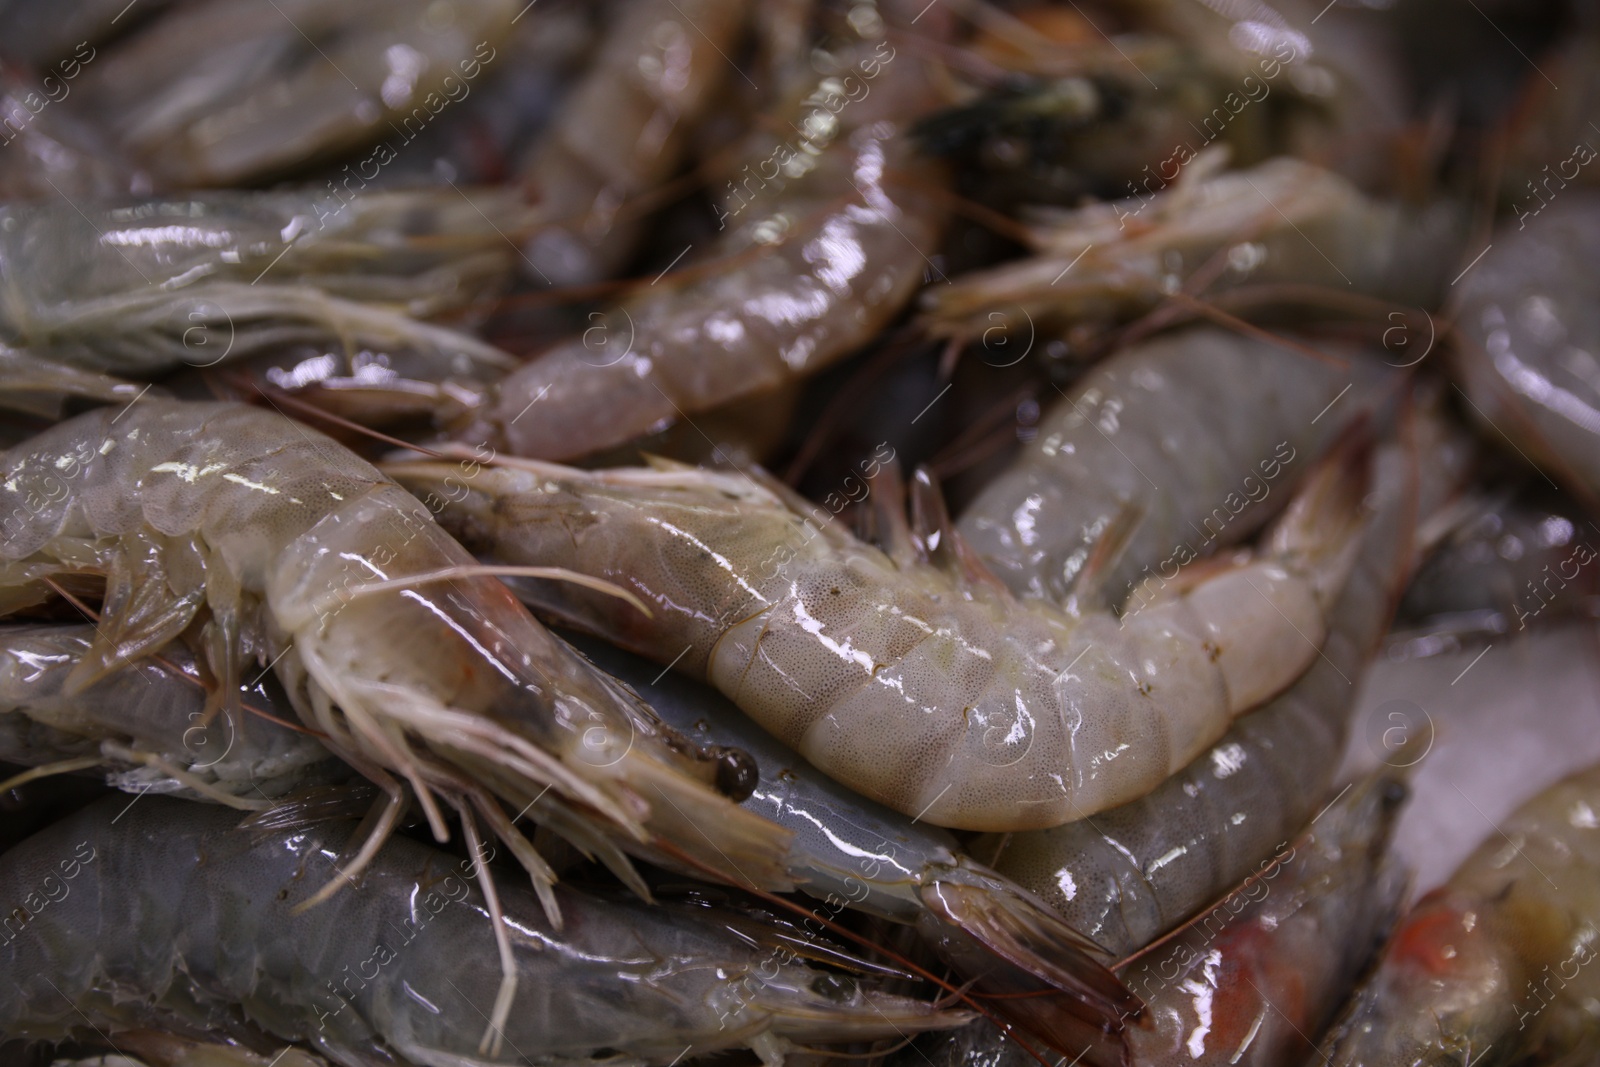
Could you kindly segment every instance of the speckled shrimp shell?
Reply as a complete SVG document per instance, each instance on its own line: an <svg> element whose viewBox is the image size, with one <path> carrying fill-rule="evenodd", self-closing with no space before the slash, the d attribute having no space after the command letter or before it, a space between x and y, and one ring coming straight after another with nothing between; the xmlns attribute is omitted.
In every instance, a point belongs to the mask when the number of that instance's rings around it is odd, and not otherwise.
<svg viewBox="0 0 1600 1067"><path fill-rule="evenodd" d="M824 75L787 120L752 136L719 214L719 234L706 259L639 289L637 295L593 319L589 328L508 376L455 439L525 456L564 460L625 442L659 424L816 372L867 342L895 315L922 281L945 214L938 168L915 160L905 125L935 100L923 58L884 39L840 50L837 72Z"/></svg>
<svg viewBox="0 0 1600 1067"><path fill-rule="evenodd" d="M1200 581L1155 593L1138 613L1072 612L1041 602L1019 602L983 571L949 524L932 483L919 476L915 504L922 519L921 557L901 514L889 554L807 517L746 475L688 470L583 472L532 462L489 468L440 518L472 548L503 562L538 560L622 584L654 606L652 618L627 619L582 593L531 594L624 646L708 680L771 732L837 781L898 811L941 826L1012 831L1056 825L1140 796L1206 749L1233 719L1287 686L1316 655L1331 604L1349 567L1366 479L1366 454L1347 449L1310 479L1257 556L1216 570ZM425 492L447 473L435 464L391 466L404 483Z"/></svg>
<svg viewBox="0 0 1600 1067"><path fill-rule="evenodd" d="M780 861L787 835L712 790L720 762L670 736L641 704L540 627L502 584L473 569L474 560L435 523L428 508L338 443L274 413L244 406L145 399L123 410L104 409L67 421L0 456L0 611L49 600L49 580L104 576L103 614L89 647L62 686L73 697L116 668L159 651L181 635L196 646L238 716L238 681L249 662L274 669L301 716L333 750L386 788L392 798L381 827L391 829L403 797L395 777L410 783L441 840L447 834L437 795L472 819L483 818L508 841L542 887L554 878L504 813L527 811L610 861L638 888L619 847L687 856L742 883L787 886Z"/></svg>
<svg viewBox="0 0 1600 1067"><path fill-rule="evenodd" d="M225 1032L243 1022L312 1048L344 1067L405 1063L441 1067L477 1065L669 1064L687 1053L749 1047L777 1067L791 1043L869 1041L962 1024L972 1016L882 992L807 963L823 952L761 916L690 904L595 898L564 888L557 891L566 927L555 928L525 885L499 884L502 918L465 874L473 864L401 837L388 841L357 886L319 907L299 909L315 885L334 876L353 831L347 824L265 835L236 831L237 815L214 807L151 796L132 806L113 796L46 830L11 850L0 878L0 897L24 902L0 933L0 975L11 992L0 1001L0 1029L11 1036L51 1039L144 1026L166 1018ZM502 1051L485 1054L474 1046L495 991L496 927L508 933L519 993L502 1029Z"/></svg>
<svg viewBox="0 0 1600 1067"><path fill-rule="evenodd" d="M1480 1064L1491 1067L1520 1062L1583 1062L1595 1052L1600 1009L1600 967L1595 966L1600 923L1596 894L1600 869L1600 767L1591 767L1559 782L1522 804L1460 865L1447 884L1424 897L1395 930L1377 970L1359 992L1322 1050L1332 1067L1375 1067L1379 1064L1455 1065Z"/></svg>

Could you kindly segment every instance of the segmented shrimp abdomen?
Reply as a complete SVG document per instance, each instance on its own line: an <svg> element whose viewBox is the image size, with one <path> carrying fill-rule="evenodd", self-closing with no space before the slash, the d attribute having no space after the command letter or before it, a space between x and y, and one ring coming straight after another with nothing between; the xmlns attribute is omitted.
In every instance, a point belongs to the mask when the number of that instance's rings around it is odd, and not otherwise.
<svg viewBox="0 0 1600 1067"><path fill-rule="evenodd" d="M1273 343L1203 326L1164 336L1119 353L1097 367L1044 417L1035 442L975 499L959 519L959 530L1017 595L1064 600L1093 565L1095 586L1113 606L1126 601L1134 584L1149 576L1169 577L1188 560L1247 537L1287 499L1299 477L1351 421L1373 408L1384 369L1376 356L1344 345L1332 349L1347 365L1323 362Z"/></svg>

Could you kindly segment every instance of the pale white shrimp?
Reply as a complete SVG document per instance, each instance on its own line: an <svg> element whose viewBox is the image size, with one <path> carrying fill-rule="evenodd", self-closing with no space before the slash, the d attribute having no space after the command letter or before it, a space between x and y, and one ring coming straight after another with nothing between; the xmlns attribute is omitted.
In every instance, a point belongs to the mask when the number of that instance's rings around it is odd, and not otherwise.
<svg viewBox="0 0 1600 1067"><path fill-rule="evenodd" d="M1018 601L984 570L950 525L935 487L920 473L914 489L917 539L893 506L881 508L891 550L887 554L807 517L746 475L683 469L582 472L532 461L488 468L440 518L472 548L502 562L536 559L630 587L652 606L652 616L627 618L582 593L530 589L532 597L618 643L710 681L762 725L840 783L901 812L944 827L1013 830L1056 825L1137 797L1189 762L1224 732L1230 721L1290 684L1317 654L1329 605L1349 572L1366 480L1366 454L1346 448L1315 472L1258 553L1151 596L1148 606L1120 618L1106 611ZM435 464L399 464L390 471L421 492L447 473Z"/></svg>

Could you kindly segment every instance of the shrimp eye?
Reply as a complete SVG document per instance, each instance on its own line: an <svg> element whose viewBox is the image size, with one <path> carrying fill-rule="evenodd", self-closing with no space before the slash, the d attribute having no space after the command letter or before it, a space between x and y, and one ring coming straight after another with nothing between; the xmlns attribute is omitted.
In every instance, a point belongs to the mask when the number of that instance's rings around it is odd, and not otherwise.
<svg viewBox="0 0 1600 1067"><path fill-rule="evenodd" d="M725 748L718 757L715 783L718 790L734 802L741 802L752 795L759 781L759 769L754 759L740 748Z"/></svg>
<svg viewBox="0 0 1600 1067"><path fill-rule="evenodd" d="M1400 807L1407 799L1410 791L1406 784L1397 780L1391 780L1384 783L1381 800L1385 809L1392 812Z"/></svg>

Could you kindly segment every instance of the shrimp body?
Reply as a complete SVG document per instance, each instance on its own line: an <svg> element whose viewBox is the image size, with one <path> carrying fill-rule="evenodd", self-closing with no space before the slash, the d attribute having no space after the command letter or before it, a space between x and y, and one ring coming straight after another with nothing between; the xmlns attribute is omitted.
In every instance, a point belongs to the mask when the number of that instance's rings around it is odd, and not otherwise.
<svg viewBox="0 0 1600 1067"><path fill-rule="evenodd" d="M1593 896L1600 872L1600 768L1589 768L1562 780L1523 804L1460 865L1447 884L1424 897L1395 930L1376 972L1357 995L1323 1049L1334 1067L1366 1064L1497 1065L1525 1061L1548 1062L1581 1049L1592 1054L1600 1007L1600 967L1594 966L1600 919Z"/></svg>
<svg viewBox="0 0 1600 1067"><path fill-rule="evenodd" d="M1184 561L1242 539L1255 531L1344 427L1375 408L1384 376L1378 359L1360 350L1340 350L1348 365L1319 362L1275 345L1205 326L1157 338L1119 352L1090 371L1041 421L1036 440L977 496L961 516L957 527L993 571L1019 596L1065 601L1068 596L1093 597L1089 585L1114 607L1122 604L1144 578L1171 580ZM1114 557L1092 563L1108 541L1117 543ZM1250 419L1217 418L1228 410L1250 410Z"/></svg>
<svg viewBox="0 0 1600 1067"><path fill-rule="evenodd" d="M745 6L732 0L636 0L624 5L594 61L540 141L520 177L545 221L526 245L530 264L545 283L578 284L611 277L631 250L639 227L616 217L626 202L669 178L681 160L690 128L730 70L726 54L735 49Z"/></svg>
<svg viewBox="0 0 1600 1067"><path fill-rule="evenodd" d="M0 626L0 760L32 767L101 752L101 742L110 741L128 756L107 761L124 765L143 756L156 757L141 767L113 775L112 783L128 791L179 791L194 779L212 788L207 793L265 799L307 784L319 769L325 774L333 761L330 753L313 736L226 705L208 715L208 696L192 656L177 648L168 648L161 663L144 659L113 671L80 692L68 695L66 682L94 645L94 628L89 625ZM295 715L276 683L263 671L243 691L250 706L283 721ZM177 778L162 767L179 769Z"/></svg>
<svg viewBox="0 0 1600 1067"><path fill-rule="evenodd" d="M1064 920L1120 957L1143 947L1256 870L1314 815L1319 796L1327 789L1342 750L1361 672L1387 627L1396 600L1415 561L1414 525L1444 505L1466 474L1471 452L1431 419L1414 454L1402 447L1386 447L1377 458L1373 511L1349 578L1333 609L1321 655L1289 689L1236 723L1210 748L1148 795L1079 823L972 844L976 855L988 857L1002 873L1047 901Z"/></svg>
<svg viewBox="0 0 1600 1067"><path fill-rule="evenodd" d="M472 336L412 319L466 305L509 273L509 247L497 228L514 227L520 209L503 193L481 196L481 208L449 192L381 192L349 200L306 193L219 192L115 206L17 205L0 208L0 338L85 369L148 377L185 365L205 367L299 341L345 348L410 346L428 357L435 376L485 374L509 364L509 357Z"/></svg>
<svg viewBox="0 0 1600 1067"><path fill-rule="evenodd" d="M1502 223L1485 255L1461 280L1459 370L1473 415L1495 436L1555 475L1563 487L1580 495L1591 508L1600 505L1600 360L1600 311L1587 284L1600 264L1600 194L1576 188L1515 227Z"/></svg>
<svg viewBox="0 0 1600 1067"><path fill-rule="evenodd" d="M393 790L387 770L410 781L440 837L446 832L432 793L485 816L504 833L514 832L494 801L553 820L596 847L597 835L614 833L642 847L659 833L719 870L733 863L763 884L788 884L777 865L785 834L713 792L715 764L674 743L636 701L550 636L494 578L450 573L475 561L433 521L428 508L342 446L277 414L235 405L146 399L121 412L99 410L61 424L0 456L5 523L0 539L0 592L14 608L45 599L44 580L53 575L105 575L106 594L94 642L64 685L71 696L116 667L158 651L196 623L207 666L226 694L234 694L246 662L273 666L301 717L340 755ZM687 832L696 814L708 831Z"/></svg>
<svg viewBox="0 0 1600 1067"><path fill-rule="evenodd" d="M527 456L562 460L621 443L667 421L813 373L869 341L920 285L943 220L937 172L916 163L903 128L932 92L918 59L883 42L840 54L847 78L829 75L793 121L802 133L795 139L766 131L754 137L734 190L719 211L720 234L708 261L647 285L626 302L597 317L582 334L550 350L500 382L497 393L456 438Z"/></svg>
<svg viewBox="0 0 1600 1067"><path fill-rule="evenodd" d="M1017 602L997 584L905 555L899 560L825 525L816 525L746 476L693 470L580 472L539 463L489 469L441 519L473 548L503 561L540 559L631 587L656 608L652 620L627 620L579 593L564 610L616 642L708 680L763 726L833 779L895 810L944 827L1011 830L1057 825L1139 796L1188 762L1226 730L1229 721L1287 685L1311 660L1325 631L1323 610L1344 578L1365 470L1349 458L1326 468L1278 529L1270 551L1129 617ZM443 472L423 465L394 470L419 490ZM955 551L954 532L938 524L923 542Z"/></svg>
<svg viewBox="0 0 1600 1067"><path fill-rule="evenodd" d="M756 787L743 804L794 833L787 867L797 886L813 897L908 925L925 921L957 927L997 954L1058 987L1098 1000L1108 1020L1128 1011L1131 1001L1085 952L1089 945L1030 894L968 857L950 833L895 813L840 786L795 755L715 691L682 675L660 673L655 665L592 638L579 638L574 643L608 672L633 685L666 722L693 740L741 750L754 760L759 773Z"/></svg>
<svg viewBox="0 0 1600 1067"><path fill-rule="evenodd" d="M1254 284L1287 284L1366 294L1403 304L1431 307L1437 300L1458 225L1457 210L1445 204L1417 216L1394 204L1369 200L1343 177L1296 160L1281 157L1245 171L1210 174L1222 160L1212 156L1208 162L1197 160L1179 183L1148 198L1134 197L1059 213L1033 228L1034 256L960 277L950 285L927 289L923 299L927 326L936 335L975 338L1003 326L1022 337L1031 328L1110 327L1151 309L1219 254L1226 254L1228 266L1207 292Z"/></svg>
<svg viewBox="0 0 1600 1067"><path fill-rule="evenodd" d="M495 923L457 858L401 838L389 840L361 883L321 906L297 913L296 907L321 880L333 876L351 829L340 826L262 836L236 831L237 816L208 806L150 797L132 807L113 797L45 831L7 853L3 899L24 902L0 946L0 972L23 991L0 1002L0 1030L17 1037L62 1038L89 1024L106 1031L138 1026L165 1011L197 1024L223 1025L234 1011L283 1040L302 1042L345 1067L399 1060L434 1067L484 1063L530 1065L584 1061L606 1049L626 1062L666 1064L685 1052L752 1046L775 1064L786 1042L867 1040L964 1023L969 1015L870 990L808 966L777 941L778 928L740 914L681 904L648 905L557 890L568 924L555 931L526 886L499 885L520 991L505 1028L503 1054L475 1053L482 1016L495 994ZM29 904L41 884L67 887L41 909ZM63 860L73 865L75 877L64 879Z"/></svg>
<svg viewBox="0 0 1600 1067"><path fill-rule="evenodd" d="M270 177L394 132L409 141L453 102L464 98L510 28L519 8L508 0L452 0L444 6L424 0L366 0L329 5L315 0L286 0L263 6L244 0L213 0L166 14L86 67L69 106L112 135L116 144L169 188L235 184ZM396 153L387 143L357 168L380 167ZM192 53L196 41L207 43L203 55Z"/></svg>
<svg viewBox="0 0 1600 1067"><path fill-rule="evenodd" d="M1303 1061L1365 963L1375 953L1385 925L1397 911L1404 880L1382 860L1406 788L1392 775L1360 782L1323 813L1309 831L1258 870L1253 880L1211 900L1212 908L1170 940L1121 969L1146 1002L1148 1024L1126 1030L1127 1062L1138 1067L1165 1065L1236 1065L1272 1067ZM991 1029L970 1026L924 1043L933 1067L1022 1067L1031 1060L1010 1040Z"/></svg>

